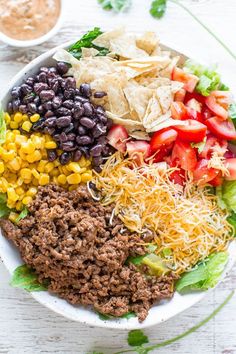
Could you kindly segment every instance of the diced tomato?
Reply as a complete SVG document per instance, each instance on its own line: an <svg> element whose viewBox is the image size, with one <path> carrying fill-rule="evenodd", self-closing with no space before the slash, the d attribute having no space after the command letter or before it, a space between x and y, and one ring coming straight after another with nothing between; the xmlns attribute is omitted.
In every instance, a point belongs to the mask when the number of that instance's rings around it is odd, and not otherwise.
<svg viewBox="0 0 236 354"><path fill-rule="evenodd" d="M206 134L207 129L206 125L202 124L202 123L195 120L190 119L185 121L189 124L183 126L179 125L174 127L177 131L178 133L178 137L182 140L190 142L194 142L197 143L203 141Z"/></svg>
<svg viewBox="0 0 236 354"><path fill-rule="evenodd" d="M224 179L221 174L220 172L214 179L209 182L213 187L217 187L223 184Z"/></svg>
<svg viewBox="0 0 236 354"><path fill-rule="evenodd" d="M220 117L216 116L214 117L212 117L206 120L205 123L210 131L217 137L221 139L231 140L235 140L236 138L236 131L233 122L228 120L222 121L222 119Z"/></svg>
<svg viewBox="0 0 236 354"><path fill-rule="evenodd" d="M208 161L207 159L203 159L199 161L198 162L194 171L193 170L193 175L194 181L198 182L198 184L203 185L211 181L219 174L219 170L217 170L213 168L208 168Z"/></svg>
<svg viewBox="0 0 236 354"><path fill-rule="evenodd" d="M151 139L150 144L152 152L155 152L159 149L164 146L166 146L172 143L176 140L178 134L175 130L171 128L168 128L155 132L153 135Z"/></svg>
<svg viewBox="0 0 236 354"><path fill-rule="evenodd" d="M193 93L187 92L185 98L184 103L187 103L189 100L194 99L202 104L206 103L205 102L205 99L206 97L196 92L191 92Z"/></svg>
<svg viewBox="0 0 236 354"><path fill-rule="evenodd" d="M231 99L230 94L226 91L214 91L206 98L205 102L207 106L212 112L223 120L227 120L228 116L229 118L228 109L230 102L231 104Z"/></svg>
<svg viewBox="0 0 236 354"><path fill-rule="evenodd" d="M225 179L228 180L236 180L236 158L230 158L225 161L225 165L229 172L229 176L225 176Z"/></svg>
<svg viewBox="0 0 236 354"><path fill-rule="evenodd" d="M202 108L202 104L194 98L190 99L188 102L187 100L186 106L193 109L198 112L200 113Z"/></svg>
<svg viewBox="0 0 236 354"><path fill-rule="evenodd" d="M195 150L191 147L190 143L181 141L182 140L176 140L172 152L172 161L175 163L183 169L188 171L192 171L195 169L197 162L197 158Z"/></svg>
<svg viewBox="0 0 236 354"><path fill-rule="evenodd" d="M180 89L180 90L176 92L174 97L174 101L179 102L184 102L184 101L186 94L186 90L183 88Z"/></svg>
<svg viewBox="0 0 236 354"><path fill-rule="evenodd" d="M182 120L184 120L188 118L188 112L186 106L181 102L172 102L171 105L171 115L173 119Z"/></svg>
<svg viewBox="0 0 236 354"><path fill-rule="evenodd" d="M176 67L173 69L172 76L172 80L177 81L184 83L184 89L189 92L193 92L199 80L200 79L196 76L192 74L186 72L182 69Z"/></svg>
<svg viewBox="0 0 236 354"><path fill-rule="evenodd" d="M119 151L123 152L123 154L126 150L126 140L129 138L127 130L121 125L113 125L109 131L107 136L108 142L109 144Z"/></svg>
<svg viewBox="0 0 236 354"><path fill-rule="evenodd" d="M169 145L164 147L165 148L162 148L156 152L153 156L153 162L158 163L158 162L167 161L167 159L168 159L173 147L173 143Z"/></svg>
<svg viewBox="0 0 236 354"><path fill-rule="evenodd" d="M229 150L227 150L224 155L225 158L228 159L235 158L236 156L234 153L235 152L233 152Z"/></svg>
<svg viewBox="0 0 236 354"><path fill-rule="evenodd" d="M220 140L215 137L211 135L209 135L208 134L207 139L202 152L198 155L202 158L205 159L209 159L212 155L213 152L216 152L218 156L224 156L227 151L228 145L228 144L226 140Z"/></svg>
<svg viewBox="0 0 236 354"><path fill-rule="evenodd" d="M188 119L192 119L198 121L202 123L204 123L204 121L202 117L202 114L199 112L189 107L187 107L188 117Z"/></svg>
<svg viewBox="0 0 236 354"><path fill-rule="evenodd" d="M172 181L176 184L178 184L182 186L184 185L186 179L185 178L185 172L182 168L178 168L178 169L172 172L169 177L171 181ZM177 167L176 163L174 163L170 158L170 161L168 163L170 167Z"/></svg>
<svg viewBox="0 0 236 354"><path fill-rule="evenodd" d="M214 116L214 113L210 110L208 109L206 105L203 105L202 111L201 113L203 120L206 120Z"/></svg>
<svg viewBox="0 0 236 354"><path fill-rule="evenodd" d="M151 150L150 145L148 142L140 140L135 140L137 141L130 141L126 143L127 151L127 152L131 158L132 157L139 166L145 159L147 159L151 154Z"/></svg>

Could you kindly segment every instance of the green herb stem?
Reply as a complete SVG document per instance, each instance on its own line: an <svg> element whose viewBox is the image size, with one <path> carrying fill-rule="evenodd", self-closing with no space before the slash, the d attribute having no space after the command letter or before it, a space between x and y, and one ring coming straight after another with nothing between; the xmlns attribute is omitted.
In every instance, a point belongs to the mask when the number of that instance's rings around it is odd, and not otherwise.
<svg viewBox="0 0 236 354"><path fill-rule="evenodd" d="M214 32L208 27L194 14L184 5L177 0L168 0L171 2L179 6L183 9L197 22L209 33L213 36L218 43L227 51L234 60L236 60L236 55Z"/></svg>
<svg viewBox="0 0 236 354"><path fill-rule="evenodd" d="M194 326L188 330L179 335L174 337L174 338L167 340L158 344L146 347L144 346L131 349L127 350L123 350L119 352L113 353L116 354L121 354L131 352L141 352L140 348L141 349L142 349L145 354L155 349L167 346L185 337L194 332L211 320L214 317L222 310L224 306L226 306L233 296L235 292L233 290L220 305L208 316L198 324Z"/></svg>

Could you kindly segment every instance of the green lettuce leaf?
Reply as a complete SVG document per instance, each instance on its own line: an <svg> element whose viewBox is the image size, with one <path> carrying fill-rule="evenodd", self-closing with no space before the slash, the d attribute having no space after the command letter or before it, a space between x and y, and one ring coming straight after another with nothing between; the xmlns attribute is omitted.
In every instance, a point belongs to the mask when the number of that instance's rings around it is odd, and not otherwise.
<svg viewBox="0 0 236 354"><path fill-rule="evenodd" d="M34 271L26 265L22 265L18 267L14 271L10 284L13 287L24 289L28 291L28 292L39 291L43 291L47 290L47 286L40 283L39 283L37 275Z"/></svg>
<svg viewBox="0 0 236 354"><path fill-rule="evenodd" d="M0 218L2 218L6 217L10 214L10 210L7 206L7 198L6 194L2 193L0 193Z"/></svg>
<svg viewBox="0 0 236 354"><path fill-rule="evenodd" d="M221 188L217 188L216 190L219 201L221 204L223 210L223 206L227 207L227 209L236 213L236 181L224 181L223 186L222 184Z"/></svg>
<svg viewBox="0 0 236 354"><path fill-rule="evenodd" d="M229 115L232 120L235 120L236 118L236 103L232 103L229 108Z"/></svg>
<svg viewBox="0 0 236 354"><path fill-rule="evenodd" d="M184 274L176 283L176 290L179 292L185 292L191 290L206 290L215 286L218 282L221 276L228 261L228 252L218 252L220 253L215 253L209 256L205 261L198 264L196 268L189 272Z"/></svg>
<svg viewBox="0 0 236 354"><path fill-rule="evenodd" d="M221 83L221 79L220 75L216 72L216 66L208 67L206 67L193 61L194 60L187 60L184 66L187 71L199 77L199 81L196 87L196 91L204 96L209 96L212 91L221 89L226 90L226 86L225 85Z"/></svg>
<svg viewBox="0 0 236 354"><path fill-rule="evenodd" d="M68 52L73 55L73 56L79 60L81 59L82 55L82 48L93 48L97 49L99 53L96 55L101 56L106 56L109 52L110 51L106 48L97 46L92 43L97 37L103 33L98 27L95 27L94 29L88 32L81 38L76 42L69 47Z"/></svg>
<svg viewBox="0 0 236 354"><path fill-rule="evenodd" d="M6 125L4 117L4 112L1 107L1 104L0 107L0 145L4 143L6 139Z"/></svg>

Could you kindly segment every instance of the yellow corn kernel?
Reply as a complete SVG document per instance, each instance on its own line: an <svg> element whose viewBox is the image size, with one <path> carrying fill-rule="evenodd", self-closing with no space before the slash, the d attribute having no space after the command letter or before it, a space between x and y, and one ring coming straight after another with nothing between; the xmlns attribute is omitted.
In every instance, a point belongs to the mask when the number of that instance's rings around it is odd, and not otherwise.
<svg viewBox="0 0 236 354"><path fill-rule="evenodd" d="M12 131L7 131L6 135L6 139L5 143L7 144L15 141L15 136Z"/></svg>
<svg viewBox="0 0 236 354"><path fill-rule="evenodd" d="M68 189L70 190L68 191L72 191L77 189L77 185L72 185L71 186L70 185Z"/></svg>
<svg viewBox="0 0 236 354"><path fill-rule="evenodd" d="M8 200L7 201L7 207L11 209L15 209L16 202Z"/></svg>
<svg viewBox="0 0 236 354"><path fill-rule="evenodd" d="M89 181L91 181L92 177L91 174L87 173L83 173L82 175L81 173L81 182L85 183Z"/></svg>
<svg viewBox="0 0 236 354"><path fill-rule="evenodd" d="M3 173L5 169L4 164L1 160L0 163L0 174L2 174Z"/></svg>
<svg viewBox="0 0 236 354"><path fill-rule="evenodd" d="M75 173L80 173L81 171L81 169L80 165L76 162L70 162L67 166L67 168L71 171Z"/></svg>
<svg viewBox="0 0 236 354"><path fill-rule="evenodd" d="M49 173L51 177L52 176L58 177L60 173L60 171L56 168L55 168Z"/></svg>
<svg viewBox="0 0 236 354"><path fill-rule="evenodd" d="M90 160L86 160L86 166L84 167L90 167L91 165L91 161Z"/></svg>
<svg viewBox="0 0 236 354"><path fill-rule="evenodd" d="M22 125L22 129L28 132L29 132L32 126L32 123L29 121L25 121Z"/></svg>
<svg viewBox="0 0 236 354"><path fill-rule="evenodd" d="M21 158L18 156L16 157L9 162L8 163L8 168L9 166L12 170L16 171L20 170L21 166Z"/></svg>
<svg viewBox="0 0 236 354"><path fill-rule="evenodd" d="M32 168L31 173L32 171L32 176L33 174L34 178L39 179L40 175L38 171L37 172L36 168Z"/></svg>
<svg viewBox="0 0 236 354"><path fill-rule="evenodd" d="M67 180L67 179L66 175L62 174L60 174L57 179L59 184L66 184Z"/></svg>
<svg viewBox="0 0 236 354"><path fill-rule="evenodd" d="M34 197L37 193L37 188L33 187L30 187L28 191L26 193L27 196Z"/></svg>
<svg viewBox="0 0 236 354"><path fill-rule="evenodd" d="M30 184L32 181L32 179L24 179L24 184Z"/></svg>
<svg viewBox="0 0 236 354"><path fill-rule="evenodd" d="M54 167L59 167L60 166L60 162L57 160L55 160L54 163Z"/></svg>
<svg viewBox="0 0 236 354"><path fill-rule="evenodd" d="M15 113L15 114L13 118L14 121L18 123L20 123L22 120L22 113L19 112Z"/></svg>
<svg viewBox="0 0 236 354"><path fill-rule="evenodd" d="M19 215L19 214L14 212L10 212L9 217L8 217L10 221L12 221L14 224L16 222Z"/></svg>
<svg viewBox="0 0 236 354"><path fill-rule="evenodd" d="M15 138L15 144L19 147L21 147L22 144L27 142L27 137L23 135L16 135Z"/></svg>
<svg viewBox="0 0 236 354"><path fill-rule="evenodd" d="M34 123L38 121L40 119L40 115L38 114L34 114L30 117L30 121Z"/></svg>
<svg viewBox="0 0 236 354"><path fill-rule="evenodd" d="M22 203L25 205L27 205L31 203L32 201L32 197L30 196L26 196L22 199Z"/></svg>
<svg viewBox="0 0 236 354"><path fill-rule="evenodd" d="M47 134L46 136L45 134L45 140L46 142L50 142L53 141L52 137L51 136Z"/></svg>
<svg viewBox="0 0 236 354"><path fill-rule="evenodd" d="M84 173L88 171L86 167L83 167L82 169L81 167L80 174Z"/></svg>
<svg viewBox="0 0 236 354"><path fill-rule="evenodd" d="M32 154L27 155L26 159L27 159L28 162L33 163L33 162L41 160L42 156L42 155L39 150L35 150Z"/></svg>
<svg viewBox="0 0 236 354"><path fill-rule="evenodd" d="M20 196L20 195L24 195L25 193L24 189L21 187L17 187L15 190L16 193Z"/></svg>
<svg viewBox="0 0 236 354"><path fill-rule="evenodd" d="M22 170L21 168L20 175L24 180L31 180L32 175L32 171L31 170L27 168L23 168Z"/></svg>
<svg viewBox="0 0 236 354"><path fill-rule="evenodd" d="M56 149L57 147L57 146L56 142L52 141L49 141L45 143L45 148L48 149Z"/></svg>
<svg viewBox="0 0 236 354"><path fill-rule="evenodd" d="M36 149L43 149L44 147L44 142L45 142L43 138L40 137L35 135L31 135L31 139L33 143L34 144Z"/></svg>
<svg viewBox="0 0 236 354"><path fill-rule="evenodd" d="M21 135L21 134L20 130L16 129L15 129L12 131L15 136Z"/></svg>
<svg viewBox="0 0 236 354"><path fill-rule="evenodd" d="M50 179L48 175L44 173L43 172L40 176L39 180L39 184L42 186L47 185L49 183Z"/></svg>
<svg viewBox="0 0 236 354"><path fill-rule="evenodd" d="M20 211L22 209L22 205L23 206L21 201L20 200L16 202L15 207L17 211Z"/></svg>
<svg viewBox="0 0 236 354"><path fill-rule="evenodd" d="M8 150L12 150L17 151L17 148L15 143L13 142L7 144L7 148Z"/></svg>
<svg viewBox="0 0 236 354"><path fill-rule="evenodd" d="M39 182L37 178L33 177L33 180L31 182L33 186L38 187L39 186Z"/></svg>
<svg viewBox="0 0 236 354"><path fill-rule="evenodd" d="M11 151L4 151L1 153L1 157L5 162L6 160L6 162L11 160L16 156L16 152L13 150L9 150Z"/></svg>
<svg viewBox="0 0 236 354"><path fill-rule="evenodd" d="M86 167L86 160L84 156L82 156L78 163L79 163L80 167Z"/></svg>
<svg viewBox="0 0 236 354"><path fill-rule="evenodd" d="M29 118L27 114L25 114L23 115L22 116L23 123L24 122L29 120Z"/></svg>
<svg viewBox="0 0 236 354"><path fill-rule="evenodd" d="M20 198L19 197L16 193L13 187L9 187L7 190L7 192L8 200L11 201L15 202L16 201Z"/></svg>
<svg viewBox="0 0 236 354"><path fill-rule="evenodd" d="M16 184L18 185L16 186L20 186L23 185L24 181L25 180L21 177L20 176L17 180Z"/></svg>
<svg viewBox="0 0 236 354"><path fill-rule="evenodd" d="M43 173L45 168L45 165L49 162L46 160L43 160L39 161L39 162L37 166L37 170L41 173Z"/></svg>
<svg viewBox="0 0 236 354"><path fill-rule="evenodd" d="M81 178L80 174L76 173L74 173L68 176L67 177L67 182L70 184L79 184L81 182Z"/></svg>
<svg viewBox="0 0 236 354"><path fill-rule="evenodd" d="M52 181L54 184L58 184L58 180L56 176L53 176Z"/></svg>
<svg viewBox="0 0 236 354"><path fill-rule="evenodd" d="M32 154L35 150L35 146L30 138L29 140L28 138L28 141L24 143L22 143L21 149L24 153L28 154Z"/></svg>
<svg viewBox="0 0 236 354"><path fill-rule="evenodd" d="M19 127L18 123L14 121L10 121L10 123L9 124L11 129L17 129Z"/></svg>
<svg viewBox="0 0 236 354"><path fill-rule="evenodd" d="M9 171L8 175L6 174L4 174L8 182L8 183L13 184L15 184L17 180L17 175L14 173L10 173Z"/></svg>
<svg viewBox="0 0 236 354"><path fill-rule="evenodd" d="M6 124L9 124L10 120L11 122L11 118L9 114L10 113L5 113L4 116L4 117Z"/></svg>
<svg viewBox="0 0 236 354"><path fill-rule="evenodd" d="M46 173L50 173L54 168L54 164L52 162L48 162L45 166L45 171Z"/></svg>

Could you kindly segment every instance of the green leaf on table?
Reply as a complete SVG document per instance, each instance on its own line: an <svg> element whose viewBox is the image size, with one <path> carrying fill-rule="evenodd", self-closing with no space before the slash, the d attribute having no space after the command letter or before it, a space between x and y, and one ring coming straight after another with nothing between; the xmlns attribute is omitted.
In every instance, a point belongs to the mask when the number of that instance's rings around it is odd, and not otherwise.
<svg viewBox="0 0 236 354"><path fill-rule="evenodd" d="M149 340L147 336L142 332L144 331L138 330L132 330L128 333L128 337L127 340L129 345L132 346L140 346L144 344L149 342Z"/></svg>
<svg viewBox="0 0 236 354"><path fill-rule="evenodd" d="M107 320L111 320L117 318L124 318L129 319L137 316L136 315L134 312L127 312L127 313L123 315L118 317L106 314L103 314L99 312L97 312L98 315L100 319L104 321Z"/></svg>
<svg viewBox="0 0 236 354"><path fill-rule="evenodd" d="M19 215L15 221L16 224L22 219L26 217L27 216L29 212L27 208L25 206L24 208Z"/></svg>
<svg viewBox="0 0 236 354"><path fill-rule="evenodd" d="M195 269L186 273L177 281L176 286L176 290L179 292L184 292L194 290L206 290L215 286L218 282L223 272L228 261L228 252L219 252L211 255L205 260L199 263Z"/></svg>
<svg viewBox="0 0 236 354"><path fill-rule="evenodd" d="M4 117L4 112L1 107L1 104L0 106L0 144L3 144L5 142L6 138L6 125Z"/></svg>
<svg viewBox="0 0 236 354"><path fill-rule="evenodd" d="M98 2L102 7L105 10L113 10L116 12L123 12L128 9L131 5L132 4L132 0L98 0Z"/></svg>
<svg viewBox="0 0 236 354"><path fill-rule="evenodd" d="M35 271L30 268L26 265L25 264L16 268L13 274L10 284L13 287L24 289L28 291L28 292L39 291L43 291L47 290L46 284L44 285L40 283L39 284L37 273L36 275Z"/></svg>
<svg viewBox="0 0 236 354"><path fill-rule="evenodd" d="M229 115L232 120L235 120L236 118L236 103L232 103L229 108Z"/></svg>
<svg viewBox="0 0 236 354"><path fill-rule="evenodd" d="M7 197L5 193L0 193L0 218L2 218L7 217L10 213L10 208L7 207Z"/></svg>
<svg viewBox="0 0 236 354"><path fill-rule="evenodd" d="M109 0L98 0L98 3L101 4L102 8L105 10L112 10L111 1Z"/></svg>
<svg viewBox="0 0 236 354"><path fill-rule="evenodd" d="M150 13L154 18L158 18L159 19L163 17L166 11L167 4L167 0L153 0L151 4Z"/></svg>
<svg viewBox="0 0 236 354"><path fill-rule="evenodd" d="M97 49L99 53L98 52L97 56L105 56L109 53L108 49L103 47L99 47L93 44L93 42L97 37L103 33L98 27L95 27L94 29L88 32L84 35L76 42L69 47L68 52L73 55L73 56L79 60L81 59L82 55L82 48L92 48Z"/></svg>

